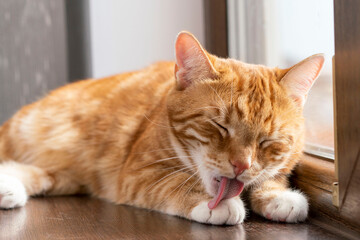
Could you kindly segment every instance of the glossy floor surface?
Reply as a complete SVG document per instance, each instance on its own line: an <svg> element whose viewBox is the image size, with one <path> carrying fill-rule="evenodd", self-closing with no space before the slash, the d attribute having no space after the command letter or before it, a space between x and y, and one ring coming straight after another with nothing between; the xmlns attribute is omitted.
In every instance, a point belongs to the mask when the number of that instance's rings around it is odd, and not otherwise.
<svg viewBox="0 0 360 240"><path fill-rule="evenodd" d="M323 229L309 223L295 224L272 223L251 213L244 225L230 226L212 226L197 223L152 211L126 206L117 206L107 202L85 196L31 198L25 207L18 209L0 211L0 239L92 239L217 239L281 239L287 240L326 239L345 239L330 233Z"/></svg>

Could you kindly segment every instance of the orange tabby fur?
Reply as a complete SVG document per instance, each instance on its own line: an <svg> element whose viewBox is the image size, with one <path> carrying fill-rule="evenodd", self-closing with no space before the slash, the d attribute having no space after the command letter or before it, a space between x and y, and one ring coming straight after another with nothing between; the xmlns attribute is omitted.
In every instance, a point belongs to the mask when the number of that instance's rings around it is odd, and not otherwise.
<svg viewBox="0 0 360 240"><path fill-rule="evenodd" d="M208 202L213 196L206 179L202 174L210 169L215 169L217 174L231 178L236 177L232 163L238 161L243 162L250 158L249 168L237 177L250 192L250 205L254 211L273 220L293 222L305 220L308 203L301 213L277 213L275 208L269 208L269 203L288 190L287 176L297 163L303 146L304 136L304 120L302 116L302 102L281 85L282 78L291 71L244 63L230 59L222 59L206 53L189 33L180 33L177 44L177 64L170 62L159 62L139 71L117 75L96 80L91 79L70 84L54 91L44 98L21 109L0 128L0 173L14 177L24 185L27 195L33 196L38 194L55 195L86 193L120 204L126 204L160 211L198 221L216 224L235 224L241 222L245 216L240 198L224 200L213 212L218 218L199 216L204 213L193 212L204 202ZM236 217L216 212L228 203L229 212L237 212ZM189 44L199 56L189 56L180 48L188 48ZM210 119L214 119L226 127L227 133L212 124ZM193 70L185 66L191 60ZM205 158L203 162L199 164L199 158ZM23 206L14 204L8 207ZM299 195L306 200L300 193L292 192Z"/></svg>

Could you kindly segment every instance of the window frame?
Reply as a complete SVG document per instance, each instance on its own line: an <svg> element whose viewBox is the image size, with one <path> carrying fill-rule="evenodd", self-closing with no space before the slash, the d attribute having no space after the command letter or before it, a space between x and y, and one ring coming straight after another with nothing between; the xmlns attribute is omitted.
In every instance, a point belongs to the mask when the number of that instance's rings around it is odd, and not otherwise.
<svg viewBox="0 0 360 240"><path fill-rule="evenodd" d="M360 30L360 18L359 14L360 8L360 2L355 0L342 1L340 0L334 0L335 51L334 63L333 67L334 75L334 89L335 143L335 176L338 181L338 190L339 214L344 216L348 215L353 218L348 221L357 226L360 233L360 210L356 210L360 204L360 200L358 197L360 193L358 186L360 183L360 123L360 111L355 110L359 109L360 97Z"/></svg>

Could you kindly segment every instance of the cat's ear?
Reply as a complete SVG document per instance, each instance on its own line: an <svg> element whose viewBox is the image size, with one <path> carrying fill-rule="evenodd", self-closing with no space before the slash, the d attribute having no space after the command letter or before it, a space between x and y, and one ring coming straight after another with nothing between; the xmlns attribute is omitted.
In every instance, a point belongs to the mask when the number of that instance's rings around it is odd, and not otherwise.
<svg viewBox="0 0 360 240"><path fill-rule="evenodd" d="M285 88L291 98L293 98L297 104L303 107L305 103L307 95L313 84L318 77L320 73L324 63L324 58L323 54L317 54L307 58L299 63L290 68L283 78L280 80L280 84Z"/></svg>
<svg viewBox="0 0 360 240"><path fill-rule="evenodd" d="M184 90L196 81L216 77L217 73L212 64L210 60L208 55L202 47L196 38L191 34L187 32L180 32L177 37L175 45L176 62L175 69L175 75L177 83L177 90Z"/></svg>

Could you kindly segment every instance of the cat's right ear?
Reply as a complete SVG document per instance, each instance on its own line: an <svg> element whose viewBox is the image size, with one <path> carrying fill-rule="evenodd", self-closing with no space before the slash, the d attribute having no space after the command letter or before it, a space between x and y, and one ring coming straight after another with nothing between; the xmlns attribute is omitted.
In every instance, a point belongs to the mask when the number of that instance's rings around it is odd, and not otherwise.
<svg viewBox="0 0 360 240"><path fill-rule="evenodd" d="M323 54L317 54L307 58L299 63L290 68L284 77L280 80L280 84L285 88L289 95L300 107L304 106L308 93L317 78L318 78L324 64L324 58Z"/></svg>
<svg viewBox="0 0 360 240"><path fill-rule="evenodd" d="M202 47L196 38L191 34L187 32L180 32L177 37L175 47L176 59L175 72L175 76L177 83L177 90L184 90L196 81L216 77L217 73L212 64L210 60L208 55Z"/></svg>

